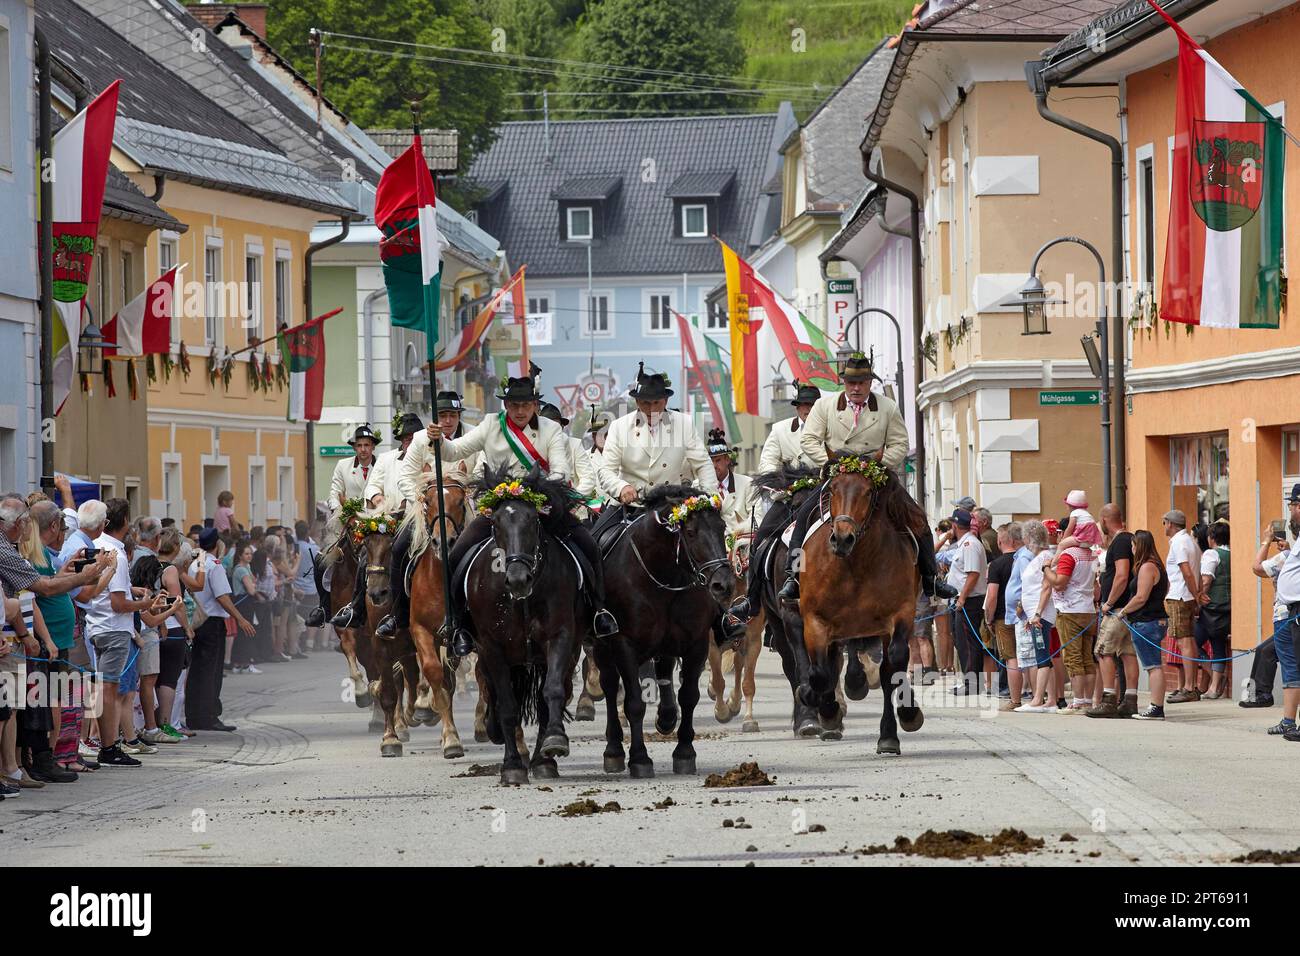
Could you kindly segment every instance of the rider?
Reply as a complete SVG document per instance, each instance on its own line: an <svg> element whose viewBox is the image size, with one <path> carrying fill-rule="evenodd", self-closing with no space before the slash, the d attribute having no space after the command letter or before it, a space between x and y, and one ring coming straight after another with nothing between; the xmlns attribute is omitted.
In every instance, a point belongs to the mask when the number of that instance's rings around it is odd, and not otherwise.
<svg viewBox="0 0 1300 956"><path fill-rule="evenodd" d="M506 408L497 416L486 418L462 438L442 442L442 458L455 462L482 451L484 466L490 470L507 469L512 476L525 477L537 466L545 473L572 480L574 472L568 443L561 427L554 421L539 417L540 394L532 377L509 378L499 396ZM618 623L604 606L603 577L599 555L589 533L574 518L567 529L567 539L583 550L590 566L589 597L594 609L593 630L597 637L607 637L618 632ZM454 569L462 557L492 535L492 524L489 518L477 515L458 537L448 560ZM464 625L464 608L461 600L454 591L449 601L452 618L452 652L461 658L473 650L473 636ZM388 623L387 618L378 629L383 630Z"/></svg>
<svg viewBox="0 0 1300 956"><path fill-rule="evenodd" d="M586 503L599 494L599 483L597 475L597 465L593 460L591 452L585 447L580 439L566 434L575 470L574 488ZM542 402L538 414L557 423L566 430L571 420L563 416L561 410L551 402Z"/></svg>
<svg viewBox="0 0 1300 956"><path fill-rule="evenodd" d="M722 513L728 534L738 541L740 535L749 533L753 522L754 492L752 481L748 476L735 472L738 450L727 443L725 432L721 429L711 429L706 447L718 481L723 501Z"/></svg>
<svg viewBox="0 0 1300 956"><path fill-rule="evenodd" d="M814 385L796 382L796 397L790 402L797 412L795 416L774 423L762 448L758 470L760 474L780 471L784 467L809 467L812 463L802 449L801 441L803 428L814 403L821 398L821 391Z"/></svg>
<svg viewBox="0 0 1300 956"><path fill-rule="evenodd" d="M354 449L354 458L350 460L344 458L337 463L332 477L329 498L330 517L327 522L322 555L336 545L343 531L339 514L346 500L363 498L365 488L375 464L374 451L378 443L378 437L367 424L356 427L353 437L347 443ZM324 579L329 570L321 566L321 555L317 555L313 575L320 604L308 614L304 624L309 628L323 626L328 616L328 589Z"/></svg>
<svg viewBox="0 0 1300 956"><path fill-rule="evenodd" d="M445 441L463 436L464 430L462 421L463 403L461 395L452 389L437 392L438 423L436 427L421 428L412 435L395 467L395 487L403 508L423 508L425 476L433 471L431 443L436 433ZM376 629L376 635L382 639L392 639L399 628L408 625L409 599L406 588L407 552L410 547L410 527L403 527L394 540L391 553L390 576L391 611ZM452 463L443 455L443 481L467 484L478 462L478 455Z"/></svg>
<svg viewBox="0 0 1300 956"><path fill-rule="evenodd" d="M376 512L387 511L395 515L404 511L407 503L398 490L397 480L400 464L412 444L413 437L425 427L418 415L409 412L399 415L395 421L394 434L400 446L378 456L364 490L364 497L369 508ZM365 619L366 575L357 574L354 584L354 594L351 603L343 607L329 622L337 628L351 628L359 626Z"/></svg>

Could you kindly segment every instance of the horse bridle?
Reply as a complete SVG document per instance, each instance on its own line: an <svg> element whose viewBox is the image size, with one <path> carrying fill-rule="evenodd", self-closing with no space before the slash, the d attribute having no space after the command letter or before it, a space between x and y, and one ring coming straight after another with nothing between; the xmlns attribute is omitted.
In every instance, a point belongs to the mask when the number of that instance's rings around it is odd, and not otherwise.
<svg viewBox="0 0 1300 956"><path fill-rule="evenodd" d="M855 539L862 537L865 528L871 518L877 495L876 490L872 489L868 496L867 513L860 522L851 515L836 515L831 518L831 530L833 535L835 525L842 521L851 525ZM824 484L819 502L819 511L824 514L829 514L828 510L831 496L830 487L832 479L828 479Z"/></svg>
<svg viewBox="0 0 1300 956"><path fill-rule="evenodd" d="M688 568L692 578L685 586L674 586L663 583L657 579L647 566L632 535L628 535L629 543L640 565L653 584L662 589L672 592L682 592L695 587L706 587L708 582L708 573L719 567L730 564L730 557L726 556L697 564L688 546L686 547L679 528L670 528L659 516L658 511L650 511L654 523L677 535L674 564L680 567L682 554L685 554ZM632 523L645 518L644 514L635 519Z"/></svg>
<svg viewBox="0 0 1300 956"><path fill-rule="evenodd" d="M544 531L538 518L539 530L537 541L537 545L531 554L527 554L520 552L505 554L505 563L506 569L512 564L522 564L530 575L535 575L540 562L544 539Z"/></svg>

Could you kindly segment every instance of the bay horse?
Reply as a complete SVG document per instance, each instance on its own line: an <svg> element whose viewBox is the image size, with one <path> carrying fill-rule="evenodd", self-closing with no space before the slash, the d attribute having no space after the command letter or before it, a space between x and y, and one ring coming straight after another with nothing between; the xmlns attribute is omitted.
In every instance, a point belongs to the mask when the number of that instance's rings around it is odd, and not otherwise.
<svg viewBox="0 0 1300 956"><path fill-rule="evenodd" d="M898 755L901 751L896 729L914 732L923 725L923 715L908 680L909 642L920 585L916 541L899 527L909 527L911 536L924 531L924 517L896 478L876 460L831 451L824 473L828 477L818 500L829 505L829 519L803 541L800 608L804 643L809 661L808 681L799 687L800 698L823 713L834 697L836 681L831 662L840 644L850 641L855 656L860 646L873 661L879 656L880 682L886 689L876 753ZM895 695L899 700L895 719Z"/></svg>
<svg viewBox="0 0 1300 956"><path fill-rule="evenodd" d="M331 617L352 601L356 574L359 570L358 554L352 539L351 518L342 527L339 540L322 559L332 570L329 588L329 610ZM372 703L369 678L374 672L368 641L358 641L356 630L349 628L334 628L340 639L339 651L344 655L352 688L352 698L358 708L369 708Z"/></svg>
<svg viewBox="0 0 1300 956"><path fill-rule="evenodd" d="M788 547L780 535L787 521L763 545L754 559L770 570L761 592L761 604L771 637L771 645L780 657L784 674L790 686L792 704L791 727L796 738L841 739L846 706L839 697L838 682L840 655L836 647L829 661L837 689L835 707L827 705L824 717L820 720L817 709L800 700L799 688L808 682L809 662L803 639L802 623L798 611L784 607L777 596L786 579ZM755 486L781 495L781 501L773 504L773 508L781 507L790 521L799 508L816 496L820 482L816 468L784 466L781 470L758 475L754 479Z"/></svg>
<svg viewBox="0 0 1300 956"><path fill-rule="evenodd" d="M436 483L425 490L423 508L408 507L399 534L409 528L411 542L408 550L409 574L409 628L398 632L391 644L399 646L391 653L404 653L408 661L412 648L421 678L414 714L428 724L440 723L442 754L445 759L462 758L464 751L454 719L451 695L455 686L454 667L445 666L436 638L445 621L446 601L440 543L444 516L450 548L451 539L463 529L466 492L464 487L454 482L443 482L444 512L440 512ZM392 598L387 593L390 579L384 566L385 575L368 578L367 611L375 613L369 606L375 597L383 598L385 608ZM422 717L431 710L437 713L438 721ZM397 744L397 756L400 752L400 741L385 741ZM402 646L404 633L409 644Z"/></svg>
<svg viewBox="0 0 1300 956"><path fill-rule="evenodd" d="M705 497L688 485L659 485L646 492L637 516L602 535L608 606L620 622L621 631L611 638L595 641L593 647L607 710L605 773L621 773L626 767L634 778L654 777L654 765L645 747L642 727L645 710L639 668L653 658L661 692L656 725L665 734L677 725L677 745L673 752L673 773L695 774L693 712L700 696L699 681L720 615L733 595L737 580L726 551L724 522L720 510L711 505L692 510L687 502ZM624 690L623 709L628 721L631 741L626 763L618 711L620 683ZM671 674L675 658L681 661L681 680L676 703L672 699ZM679 506L688 511L680 521L671 517Z"/></svg>
<svg viewBox="0 0 1300 956"><path fill-rule="evenodd" d="M489 686L487 723L489 734L505 748L500 778L503 784L527 784L530 767L536 777L550 780L559 776L556 758L570 754L564 722L577 656L588 627L589 612L578 565L563 541L575 519L570 512L575 497L566 482L546 478L536 466L525 479L513 478L508 468L485 469L478 489L481 508L491 521L493 534L470 559L465 579L467 613L473 624L478 664ZM535 719L538 725L537 745L527 766L517 740L519 727ZM513 490L492 500L491 496L502 484Z"/></svg>

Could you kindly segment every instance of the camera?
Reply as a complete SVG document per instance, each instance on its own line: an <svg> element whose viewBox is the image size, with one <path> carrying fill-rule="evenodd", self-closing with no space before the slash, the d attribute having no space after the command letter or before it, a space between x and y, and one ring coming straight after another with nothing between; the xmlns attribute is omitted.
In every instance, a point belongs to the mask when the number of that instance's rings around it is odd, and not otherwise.
<svg viewBox="0 0 1300 956"><path fill-rule="evenodd" d="M1279 519L1271 522L1271 529L1273 540L1286 541L1285 527L1284 522Z"/></svg>
<svg viewBox="0 0 1300 956"><path fill-rule="evenodd" d="M88 566L95 562L99 549L95 547L89 547L83 550L83 558L78 559L73 562L73 570L78 573L84 570Z"/></svg>

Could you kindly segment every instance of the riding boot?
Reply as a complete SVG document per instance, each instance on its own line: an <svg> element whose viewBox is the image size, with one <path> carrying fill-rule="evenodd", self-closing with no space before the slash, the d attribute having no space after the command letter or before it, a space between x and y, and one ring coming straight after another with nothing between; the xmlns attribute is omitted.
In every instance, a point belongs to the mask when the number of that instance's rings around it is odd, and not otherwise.
<svg viewBox="0 0 1300 956"><path fill-rule="evenodd" d="M760 611L762 604L762 593L766 578L764 572L767 556L765 550L769 541L781 532L789 523L791 516L791 509L787 501L776 501L769 509L756 530L751 550L751 560L747 573L747 587L745 595L733 602L728 612L742 622L747 622Z"/></svg>
<svg viewBox="0 0 1300 956"><path fill-rule="evenodd" d="M593 610L593 635L598 638L607 638L616 635L620 628L619 623L615 617L605 606L605 590L603 574L603 564L594 538L586 527L577 523L571 529L568 537L582 552L588 563L590 573L586 585L587 596Z"/></svg>
<svg viewBox="0 0 1300 956"><path fill-rule="evenodd" d="M929 596L944 599L956 598L959 593L945 582L938 579L937 561L932 537L928 532L916 535L918 547L918 566L921 576L924 593Z"/></svg>
<svg viewBox="0 0 1300 956"><path fill-rule="evenodd" d="M473 632L465 625L464 591L454 583L447 602L450 619L451 652L457 657L464 658L474 650ZM480 516L469 523L458 537L448 557L451 575L455 574L462 560L469 552L491 536L492 528L490 519Z"/></svg>
<svg viewBox="0 0 1300 956"><path fill-rule="evenodd" d="M391 552L390 577L391 611L376 628L375 635L383 640L392 640L399 630L409 626L409 599L406 589L407 558L410 542L411 530L409 526L404 526L395 538Z"/></svg>
<svg viewBox="0 0 1300 956"><path fill-rule="evenodd" d="M359 567L354 582L354 593L351 602L340 610L329 622L335 627L342 629L350 629L358 627L365 623L365 606L366 583L364 569Z"/></svg>
<svg viewBox="0 0 1300 956"><path fill-rule="evenodd" d="M815 499L811 499L800 507L796 515L795 526L791 539L787 557L787 578L777 595L780 602L787 606L797 606L800 598L799 575L798 567L802 558L802 546L814 509Z"/></svg>
<svg viewBox="0 0 1300 956"><path fill-rule="evenodd" d="M323 579L324 570L322 566L321 557L318 553L312 556L313 564L313 577L318 596L318 606L310 611L305 620L305 626L309 628L321 627L325 624L328 617L328 596L324 586Z"/></svg>

